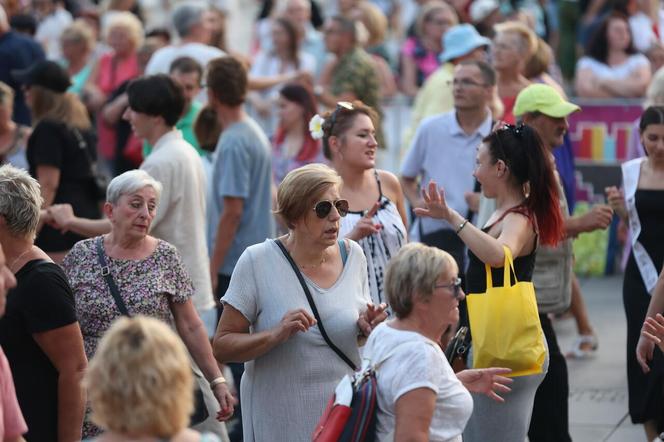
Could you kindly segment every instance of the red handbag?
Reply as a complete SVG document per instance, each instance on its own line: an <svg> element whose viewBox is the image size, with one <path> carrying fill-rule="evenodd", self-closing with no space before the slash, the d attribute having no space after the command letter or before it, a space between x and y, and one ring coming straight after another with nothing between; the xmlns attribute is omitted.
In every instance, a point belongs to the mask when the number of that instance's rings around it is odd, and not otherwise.
<svg viewBox="0 0 664 442"><path fill-rule="evenodd" d="M374 367L368 366L362 370L352 375L345 375L337 386L333 395L326 407L321 418L312 435L312 442L371 442L375 440L376 432L377 397L377 385Z"/></svg>

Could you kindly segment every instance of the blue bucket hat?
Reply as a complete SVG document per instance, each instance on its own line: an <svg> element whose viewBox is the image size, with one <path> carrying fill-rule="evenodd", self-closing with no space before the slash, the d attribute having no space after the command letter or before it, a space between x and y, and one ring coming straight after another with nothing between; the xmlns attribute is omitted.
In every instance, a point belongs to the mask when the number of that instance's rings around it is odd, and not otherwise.
<svg viewBox="0 0 664 442"><path fill-rule="evenodd" d="M443 37L443 51L439 56L439 61L445 63L453 59L467 54L480 47L491 45L491 40L485 37L481 36L473 26L469 24L459 24L449 29Z"/></svg>

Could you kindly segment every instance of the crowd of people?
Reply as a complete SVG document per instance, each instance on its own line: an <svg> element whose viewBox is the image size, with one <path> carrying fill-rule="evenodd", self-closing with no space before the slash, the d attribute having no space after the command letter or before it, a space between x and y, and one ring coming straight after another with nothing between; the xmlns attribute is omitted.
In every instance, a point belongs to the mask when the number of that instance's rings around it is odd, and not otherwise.
<svg viewBox="0 0 664 442"><path fill-rule="evenodd" d="M658 6L632 0L594 0L590 2L463 0L356 0L184 1L0 0L0 439L8 441L307 441L340 379L371 361L377 368L376 440L570 442L567 358L591 358L599 345L574 271L572 240L580 234L608 228L616 217L629 231L623 293L627 326L626 360L631 420L643 425L648 442L664 431L664 255L662 229L664 214L664 35ZM567 96L595 99L647 99L622 170L622 184L605 188L607 204L595 204L584 215L574 215L575 175L568 117L582 109ZM507 366L480 366L466 299L518 281L534 284L539 312L534 318L544 354L536 370L523 374ZM569 352L560 349L552 321L569 310L577 323L578 337ZM410 110L399 138L385 122L385 102L403 96ZM247 14L243 9L259 9L248 43L232 33ZM385 148L404 153L398 170L383 168L379 157ZM461 354L444 354L458 329L468 329Z"/></svg>

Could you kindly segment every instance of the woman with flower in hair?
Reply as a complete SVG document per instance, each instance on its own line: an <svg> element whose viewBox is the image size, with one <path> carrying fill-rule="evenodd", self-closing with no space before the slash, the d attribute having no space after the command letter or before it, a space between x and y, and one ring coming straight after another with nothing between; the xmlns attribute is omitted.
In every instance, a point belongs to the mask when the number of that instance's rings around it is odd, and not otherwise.
<svg viewBox="0 0 664 442"><path fill-rule="evenodd" d="M288 172L310 163L323 161L319 141L313 138L306 125L317 112L315 98L306 87L299 84L287 84L279 92L277 103L279 121L277 129L272 141L273 149L272 163L274 183L278 186Z"/></svg>
<svg viewBox="0 0 664 442"><path fill-rule="evenodd" d="M376 154L378 146L375 133L378 116L374 110L360 101L338 103L336 109L325 114L320 135L323 141L323 153L343 180L340 192L342 198L347 199L349 203L349 213L340 222L340 235L358 242L362 248L367 259L367 267L372 301L377 305L387 302L383 287L385 270L388 262L407 241L407 218L401 185L396 177L388 171L376 169Z"/></svg>
<svg viewBox="0 0 664 442"><path fill-rule="evenodd" d="M466 293L486 293L486 280L485 263L492 267L492 278L495 288L503 285L504 246L509 248L513 257L515 276L518 281L532 281L537 244L556 245L563 237L563 221L559 205L558 190L551 162L537 133L529 127L508 125L486 137L478 150L476 168L473 174L481 185L485 197L496 199L496 209L483 228L476 228L460 214L446 205L445 194L432 180L422 192L426 207L414 209L417 215L444 219L456 228L456 233L469 249L469 264L466 273ZM511 393L505 393L505 404L498 405L482 396L473 394L474 411L463 434L464 442L486 441L507 442L526 440L535 394L546 373L548 362L548 354L541 374L514 377Z"/></svg>

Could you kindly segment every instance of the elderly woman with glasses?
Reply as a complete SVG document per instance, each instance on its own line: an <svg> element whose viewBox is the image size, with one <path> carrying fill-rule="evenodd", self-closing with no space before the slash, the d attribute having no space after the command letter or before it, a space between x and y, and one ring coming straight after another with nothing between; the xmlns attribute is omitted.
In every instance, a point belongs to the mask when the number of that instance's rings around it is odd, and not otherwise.
<svg viewBox="0 0 664 442"><path fill-rule="evenodd" d="M112 180L108 188L104 212L111 224L110 234L78 242L66 257L63 264L74 291L77 311L81 325L87 356L92 359L101 338L114 320L121 316L144 315L159 319L175 327L195 362L209 383L220 408L216 419L225 420L233 414L233 399L214 359L205 328L192 303L193 285L174 246L147 234L156 212L162 185L143 170L133 170L122 174ZM97 434L99 430L86 420L84 431L86 437Z"/></svg>
<svg viewBox="0 0 664 442"><path fill-rule="evenodd" d="M469 391L484 394L500 403L504 400L497 394L509 392L511 380L500 375L509 373L510 369L496 368L465 370L455 374L442 351L440 344L442 336L448 328L455 327L459 319L459 302L465 298L454 257L442 250L413 242L403 247L389 263L385 283L385 289L396 318L377 326L368 340L362 356L380 368L376 370L378 389L377 440L458 441L473 410L473 402Z"/></svg>
<svg viewBox="0 0 664 442"><path fill-rule="evenodd" d="M43 201L38 182L25 171L6 164L0 168L0 243L4 251L6 265L16 278L16 286L7 293L5 316L0 321L0 343L6 355L13 374L17 398L29 429L24 438L28 441L80 440L85 404L85 394L80 384L87 365L80 328L74 304L74 296L65 274L34 242Z"/></svg>
<svg viewBox="0 0 664 442"><path fill-rule="evenodd" d="M359 345L375 326L386 317L383 306L374 306L370 301L365 258L361 248L353 241L338 239L341 218L348 213L348 202L339 196L340 177L329 167L312 163L290 172L279 186L277 197L277 212L289 229L289 234L247 248L240 258L233 273L228 290L222 300L224 308L214 342L215 355L220 362L245 362L245 372L241 382L241 399L243 415L243 433L246 442L269 440L308 441L328 399L340 379L360 365ZM287 375L274 377L276 372Z"/></svg>

